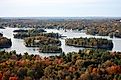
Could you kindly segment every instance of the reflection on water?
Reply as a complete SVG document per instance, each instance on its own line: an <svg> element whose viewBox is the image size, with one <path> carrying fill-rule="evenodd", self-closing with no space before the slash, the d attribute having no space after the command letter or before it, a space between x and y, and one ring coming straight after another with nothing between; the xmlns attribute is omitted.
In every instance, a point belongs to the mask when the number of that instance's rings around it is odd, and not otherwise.
<svg viewBox="0 0 121 80"><path fill-rule="evenodd" d="M11 38L12 42L12 47L10 48L5 48L6 51L16 50L17 54L18 53L24 54L22 53L27 52L30 54L38 54L42 56L51 56L56 54L54 54L50 53L52 54L39 53L38 48L29 48L31 47L28 48L24 46L24 41L21 39L17 39L13 38L13 30L17 29L19 28L7 28L5 29L0 29L0 33L1 31L5 37L10 38ZM78 31L67 30L67 32L63 31L65 30L50 29L46 29L46 30L49 34L49 32L59 33L63 35L63 36L67 36L67 38L74 38L85 37L89 37L87 38L91 37L102 38L106 38L112 40L114 44L113 50L111 51L121 51L121 45L120 47L121 43L121 39L117 38L114 38L112 39L107 36L97 36L87 35L84 33L82 33ZM70 46L66 46L65 43L65 38L61 39L60 39L62 43L61 48L62 46L63 51L67 53L68 52L76 51L76 52L80 49L84 49L82 48L78 48Z"/></svg>

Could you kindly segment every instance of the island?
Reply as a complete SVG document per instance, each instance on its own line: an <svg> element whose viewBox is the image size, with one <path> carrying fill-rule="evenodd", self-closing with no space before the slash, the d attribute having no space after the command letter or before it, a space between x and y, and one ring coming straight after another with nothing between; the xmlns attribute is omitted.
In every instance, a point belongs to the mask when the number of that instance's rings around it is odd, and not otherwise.
<svg viewBox="0 0 121 80"><path fill-rule="evenodd" d="M44 53L62 53L62 48L58 46L54 46L42 45L44 46L40 47L39 52Z"/></svg>
<svg viewBox="0 0 121 80"><path fill-rule="evenodd" d="M22 29L18 30L14 30L13 32L14 32L13 36L15 37L13 38L22 39L23 39L27 37L40 36L45 36L47 37L58 38L56 39L60 38L67 37L65 36L60 35L62 34L50 32L51 33L44 33L47 32L43 29L29 29L27 30Z"/></svg>
<svg viewBox="0 0 121 80"><path fill-rule="evenodd" d="M80 47L90 48L94 48L107 49L112 50L113 46L113 44L112 40L109 40L101 38L85 38L79 37L81 38L71 38L73 39L69 38L65 40L65 44L69 46Z"/></svg>
<svg viewBox="0 0 121 80"><path fill-rule="evenodd" d="M34 37L29 37L24 39L25 45L27 47L39 47L40 48L39 51L43 53L62 53L62 50L60 46L61 46L61 41L58 39L53 38L44 36L36 36Z"/></svg>
<svg viewBox="0 0 121 80"><path fill-rule="evenodd" d="M52 38L43 36L36 36L34 37L29 37L24 39L25 45L27 47L39 47L43 45L54 45L61 46L61 41L57 39Z"/></svg>
<svg viewBox="0 0 121 80"><path fill-rule="evenodd" d="M0 29L6 29L4 27L0 26Z"/></svg>
<svg viewBox="0 0 121 80"><path fill-rule="evenodd" d="M62 34L56 33L52 33L54 32L48 33L40 32L30 31L28 32L20 32L13 34L14 38L21 39L23 39L29 37L40 36L44 36L54 38L58 38L56 39L60 38L67 37L65 36L60 35Z"/></svg>
<svg viewBox="0 0 121 80"><path fill-rule="evenodd" d="M9 39L5 37L2 36L4 35L0 33L0 48L10 48L12 46L12 42L11 39Z"/></svg>
<svg viewBox="0 0 121 80"><path fill-rule="evenodd" d="M23 33L24 32L28 32L28 30L20 29L18 30L14 30L13 32L19 33L19 32Z"/></svg>

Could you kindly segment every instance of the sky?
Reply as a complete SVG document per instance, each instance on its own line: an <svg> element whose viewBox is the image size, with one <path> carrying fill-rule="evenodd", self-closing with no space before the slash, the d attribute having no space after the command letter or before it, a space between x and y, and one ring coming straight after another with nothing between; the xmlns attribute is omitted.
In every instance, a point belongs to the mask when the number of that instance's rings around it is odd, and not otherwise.
<svg viewBox="0 0 121 80"><path fill-rule="evenodd" d="M92 17L96 16L97 17L121 17L121 0L0 0L0 17Z"/></svg>

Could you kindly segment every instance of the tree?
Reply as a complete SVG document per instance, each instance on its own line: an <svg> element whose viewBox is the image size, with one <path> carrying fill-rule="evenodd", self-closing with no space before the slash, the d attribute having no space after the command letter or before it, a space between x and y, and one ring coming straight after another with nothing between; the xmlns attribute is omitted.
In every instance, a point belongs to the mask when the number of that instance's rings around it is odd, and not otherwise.
<svg viewBox="0 0 121 80"><path fill-rule="evenodd" d="M16 77L9 77L9 80L18 80L18 78Z"/></svg>
<svg viewBox="0 0 121 80"><path fill-rule="evenodd" d="M26 77L27 75L27 69L25 68L19 68L17 72L17 74L20 80L23 80L25 75Z"/></svg>
<svg viewBox="0 0 121 80"><path fill-rule="evenodd" d="M2 80L3 75L1 71L0 74L0 80Z"/></svg>

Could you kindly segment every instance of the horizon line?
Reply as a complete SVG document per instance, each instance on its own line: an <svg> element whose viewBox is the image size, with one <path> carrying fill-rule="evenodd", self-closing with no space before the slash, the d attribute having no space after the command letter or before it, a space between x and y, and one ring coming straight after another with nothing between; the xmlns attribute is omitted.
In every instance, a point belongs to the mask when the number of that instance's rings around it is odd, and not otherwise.
<svg viewBox="0 0 121 80"><path fill-rule="evenodd" d="M121 16L0 16L0 18L121 18Z"/></svg>

